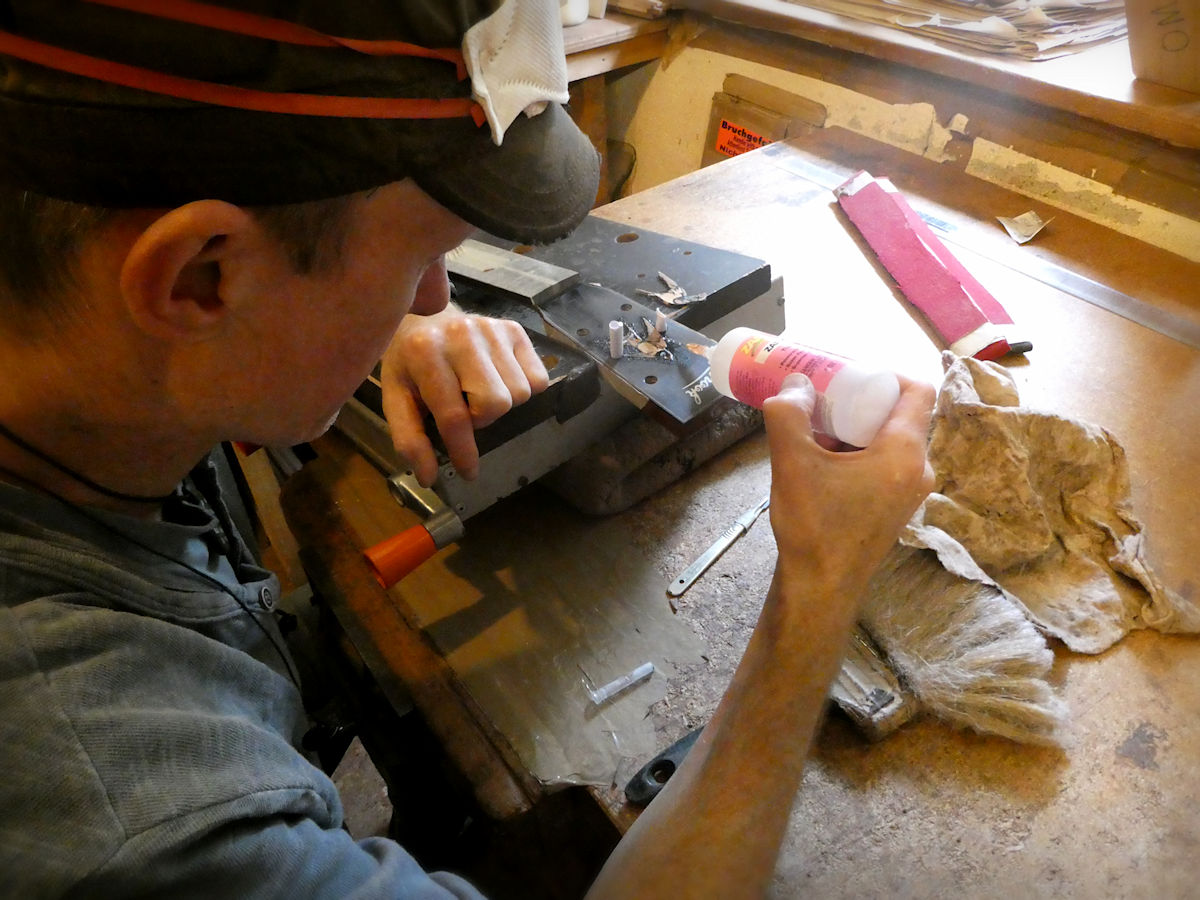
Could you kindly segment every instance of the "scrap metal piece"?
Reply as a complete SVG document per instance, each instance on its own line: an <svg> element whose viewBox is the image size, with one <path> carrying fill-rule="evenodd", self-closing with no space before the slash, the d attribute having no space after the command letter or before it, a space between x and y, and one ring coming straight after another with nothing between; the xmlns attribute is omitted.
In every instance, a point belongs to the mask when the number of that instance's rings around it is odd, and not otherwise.
<svg viewBox="0 0 1200 900"><path fill-rule="evenodd" d="M579 282L581 277L579 272L520 254L473 239L468 239L446 254L446 267L450 275L488 285L492 290L513 298L535 304L557 294Z"/></svg>
<svg viewBox="0 0 1200 900"><path fill-rule="evenodd" d="M654 297L662 303L669 306L685 306L704 301L708 296L706 292L699 292L695 294L689 294L677 281L660 271L656 274L666 289L662 291L650 291L639 288L636 292L645 296Z"/></svg>
<svg viewBox="0 0 1200 900"><path fill-rule="evenodd" d="M644 355L673 361L674 357L666 341L665 332L658 329L644 315L641 320L646 336L641 335L633 325L629 326L630 335L627 341L635 350Z"/></svg>

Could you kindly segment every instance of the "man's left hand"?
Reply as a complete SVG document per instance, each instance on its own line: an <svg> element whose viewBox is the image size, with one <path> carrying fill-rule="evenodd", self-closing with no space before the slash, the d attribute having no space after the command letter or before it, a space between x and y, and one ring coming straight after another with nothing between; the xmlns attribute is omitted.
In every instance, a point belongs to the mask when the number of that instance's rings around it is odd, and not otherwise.
<svg viewBox="0 0 1200 900"><path fill-rule="evenodd" d="M384 356L381 368L383 406L396 451L409 462L422 486L430 486L437 478L437 456L425 430L424 413L430 412L452 463L460 475L470 480L478 474L479 456L473 433L549 386L547 372L523 328L513 321L466 314L452 306L431 316L409 315L402 322Z"/></svg>

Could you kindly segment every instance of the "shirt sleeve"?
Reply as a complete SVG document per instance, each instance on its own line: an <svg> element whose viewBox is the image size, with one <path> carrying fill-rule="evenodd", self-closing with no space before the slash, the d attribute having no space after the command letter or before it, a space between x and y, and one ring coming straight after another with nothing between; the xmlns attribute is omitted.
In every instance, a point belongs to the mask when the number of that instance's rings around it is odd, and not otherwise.
<svg viewBox="0 0 1200 900"><path fill-rule="evenodd" d="M235 809L210 810L165 824L129 840L113 857L77 887L79 896L167 896L178 898L238 897L244 900L303 897L309 900L370 900L389 898L420 900L482 900L482 896L467 880L445 872L427 873L399 844L384 838L353 839L344 829L326 829L311 818L280 815L268 818L241 818ZM255 805L267 798L243 798Z"/></svg>

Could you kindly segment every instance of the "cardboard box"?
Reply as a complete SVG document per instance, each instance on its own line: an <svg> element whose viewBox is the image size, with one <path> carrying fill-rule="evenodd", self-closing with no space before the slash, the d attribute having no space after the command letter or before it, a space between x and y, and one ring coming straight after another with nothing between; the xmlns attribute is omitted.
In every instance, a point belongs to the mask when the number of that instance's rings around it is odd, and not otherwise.
<svg viewBox="0 0 1200 900"><path fill-rule="evenodd" d="M1126 8L1132 68L1137 77L1200 94L1200 0L1126 0Z"/></svg>
<svg viewBox="0 0 1200 900"><path fill-rule="evenodd" d="M729 74L723 84L723 91L714 94L709 126L701 162L705 166L729 156L735 156L798 133L801 128L823 127L826 111L822 105L772 86L735 74Z"/></svg>

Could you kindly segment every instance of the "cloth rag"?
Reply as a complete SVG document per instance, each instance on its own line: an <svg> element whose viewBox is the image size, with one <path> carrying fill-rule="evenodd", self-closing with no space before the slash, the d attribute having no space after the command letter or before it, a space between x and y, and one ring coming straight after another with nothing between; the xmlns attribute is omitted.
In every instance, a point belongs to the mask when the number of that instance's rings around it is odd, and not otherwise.
<svg viewBox="0 0 1200 900"><path fill-rule="evenodd" d="M1161 584L1144 556L1144 531L1132 508L1130 482L1124 449L1112 433L1096 425L1021 406L1014 378L999 364L944 354L945 375L932 421L929 455L936 485L901 535L900 544L930 559L964 582L990 587L995 601L1009 604L1042 635L1056 638L1073 651L1095 654L1106 650L1133 629L1150 628L1165 632L1200 632L1200 609ZM952 700L923 698L921 687L931 674L921 670L939 636L905 634L894 622L911 621L917 613L886 608L906 604L937 621L940 596L902 597L912 591L880 591L868 599L863 621L929 711L986 732L1003 733L1018 740L1053 741L1054 718L1065 714L1065 708L1047 702L1050 652L1014 642L1014 627L996 636L964 626L961 595L953 617L958 624L939 638L943 645L964 644L937 648L942 658L956 655L959 668L987 655L986 643L1007 641L1027 656L1033 667L1024 673L1031 725L992 727L985 716L971 716L970 705L991 709L996 699L983 691L991 674L977 672Z"/></svg>

